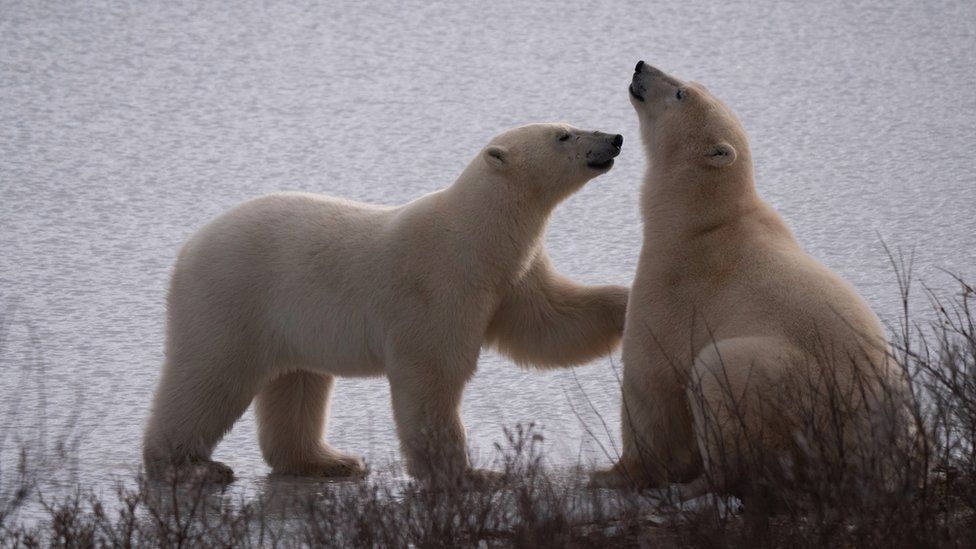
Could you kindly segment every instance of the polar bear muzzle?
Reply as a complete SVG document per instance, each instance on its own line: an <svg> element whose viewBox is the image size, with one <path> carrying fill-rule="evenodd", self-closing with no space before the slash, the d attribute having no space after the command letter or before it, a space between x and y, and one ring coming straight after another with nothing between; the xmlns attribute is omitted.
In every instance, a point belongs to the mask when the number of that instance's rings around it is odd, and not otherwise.
<svg viewBox="0 0 976 549"><path fill-rule="evenodd" d="M612 135L599 132L593 132L592 141L585 154L588 167L599 170L607 170L611 168L614 162L614 158L620 154L623 141L623 136L618 134Z"/></svg>
<svg viewBox="0 0 976 549"><path fill-rule="evenodd" d="M682 99L684 82L677 79L643 61L638 61L628 91L633 101L644 104L651 95L657 100L665 96L670 99L672 95L678 100Z"/></svg>

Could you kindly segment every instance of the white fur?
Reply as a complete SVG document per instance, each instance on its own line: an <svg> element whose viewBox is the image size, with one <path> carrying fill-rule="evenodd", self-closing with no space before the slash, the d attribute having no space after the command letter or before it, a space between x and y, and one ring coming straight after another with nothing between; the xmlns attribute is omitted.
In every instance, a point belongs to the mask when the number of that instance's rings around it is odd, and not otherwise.
<svg viewBox="0 0 976 549"><path fill-rule="evenodd" d="M818 428L825 428L831 408L824 395L848 399L840 405L846 424L838 429L854 455L867 440L863 427L893 418L885 400L901 388L901 373L886 358L885 334L876 315L850 285L803 251L783 221L756 193L747 138L736 116L701 85L680 81L646 65L639 67L632 84L632 101L638 113L649 164L642 192L644 241L629 304L623 344L623 455L613 469L595 474L595 484L661 487L673 482L688 482L706 472L721 487L731 487L741 479L721 477L730 468L735 471L747 448L774 461L795 455L799 438L814 429L802 422L812 419ZM869 394L856 392L858 376ZM725 470L713 462L721 456Z"/></svg>
<svg viewBox="0 0 976 549"><path fill-rule="evenodd" d="M169 296L166 360L145 435L144 453L147 470L156 475L171 466L196 468L223 481L233 477L228 467L210 461L212 449L256 396L262 453L276 473L334 476L362 474L363 462L329 447L322 439L334 377L387 376L391 386L393 411L409 471L417 477L454 479L470 473L459 409L463 388L474 372L481 347L490 342L519 361L547 367L579 364L611 351L621 335L628 290L618 286L581 286L555 273L542 246L543 232L552 209L591 178L607 170L587 166L587 154L615 156L608 136L558 124L519 127L495 138L450 187L397 207L378 206L307 193L279 193L252 200L225 212L197 232L179 252Z"/></svg>

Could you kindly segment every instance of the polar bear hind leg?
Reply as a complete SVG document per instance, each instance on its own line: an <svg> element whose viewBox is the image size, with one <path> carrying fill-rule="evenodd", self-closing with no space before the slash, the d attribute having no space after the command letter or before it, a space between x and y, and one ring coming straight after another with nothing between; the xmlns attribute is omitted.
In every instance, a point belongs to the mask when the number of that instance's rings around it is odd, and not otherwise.
<svg viewBox="0 0 976 549"><path fill-rule="evenodd" d="M782 409L788 400L785 372L804 359L802 353L784 341L771 337L740 337L717 341L701 350L693 363L690 380L686 391L693 418L694 431L704 470L703 477L676 488L682 499L697 497L710 490L734 493L755 480L745 476L761 474L767 464L785 463L791 456L789 439L791 410Z"/></svg>
<svg viewBox="0 0 976 549"><path fill-rule="evenodd" d="M218 360L203 355L194 357L171 357L164 368L147 427L144 449L145 464L149 475L157 478L172 474L179 478L192 478L207 482L229 483L233 481L233 471L226 465L211 460L211 455L216 445L248 407L254 396L256 385L248 381L245 376L234 375L238 363L228 356Z"/></svg>

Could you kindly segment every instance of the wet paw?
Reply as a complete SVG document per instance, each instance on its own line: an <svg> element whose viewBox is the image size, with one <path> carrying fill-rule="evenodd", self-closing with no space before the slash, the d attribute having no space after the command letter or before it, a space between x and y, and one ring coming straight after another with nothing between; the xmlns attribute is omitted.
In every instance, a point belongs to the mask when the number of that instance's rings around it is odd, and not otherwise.
<svg viewBox="0 0 976 549"><path fill-rule="evenodd" d="M235 480L234 471L228 466L218 461L195 461L171 466L167 469L164 477L167 481L182 484L230 484Z"/></svg>
<svg viewBox="0 0 976 549"><path fill-rule="evenodd" d="M338 455L328 460L313 464L313 476L325 477L358 478L366 477L368 470L362 459L356 456L348 455Z"/></svg>
<svg viewBox="0 0 976 549"><path fill-rule="evenodd" d="M329 457L287 467L279 467L274 469L274 474L284 476L301 476L325 478L343 478L352 479L366 477L368 469L360 457L342 454L334 454Z"/></svg>

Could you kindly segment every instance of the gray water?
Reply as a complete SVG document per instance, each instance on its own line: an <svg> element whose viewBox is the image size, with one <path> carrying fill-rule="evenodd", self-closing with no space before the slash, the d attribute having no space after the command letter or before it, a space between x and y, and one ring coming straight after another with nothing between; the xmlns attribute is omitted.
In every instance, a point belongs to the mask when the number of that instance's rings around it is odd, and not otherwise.
<svg viewBox="0 0 976 549"><path fill-rule="evenodd" d="M64 469L87 486L104 487L138 469L141 431L163 356L164 300L171 266L181 242L208 219L242 200L277 190L307 190L378 203L400 203L448 185L494 133L533 121L562 121L626 136L616 167L558 208L547 233L547 246L561 272L585 283L630 283L641 236L637 196L644 161L626 88L638 58L707 86L738 112L751 136L760 193L780 211L809 251L853 282L886 321L898 320L896 281L881 242L914 254L914 274L936 289L953 289L942 268L976 280L976 178L973 163L976 129L976 2L726 2L548 3L329 2L317 5L220 2L204 8L193 3L0 2L0 7L0 454L8 474L21 444L49 454L69 430L79 445ZM616 360L601 360L573 371L525 372L494 353L486 353L464 399L464 417L475 456L486 461L504 426L535 421L546 438L549 459L556 465L609 463L619 426ZM339 380L327 436L340 449L362 453L376 467L399 460L386 382L379 380ZM258 449L250 410L215 452L246 480L260 481L269 473Z"/></svg>

